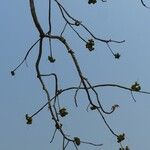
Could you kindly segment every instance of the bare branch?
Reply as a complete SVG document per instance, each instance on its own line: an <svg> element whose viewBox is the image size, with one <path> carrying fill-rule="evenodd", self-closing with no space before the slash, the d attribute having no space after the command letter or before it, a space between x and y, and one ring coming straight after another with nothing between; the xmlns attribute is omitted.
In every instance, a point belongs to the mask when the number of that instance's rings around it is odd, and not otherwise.
<svg viewBox="0 0 150 150"><path fill-rule="evenodd" d="M149 7L145 4L143 0L141 0L142 5L147 8L150 9L150 7Z"/></svg>
<svg viewBox="0 0 150 150"><path fill-rule="evenodd" d="M36 116L39 113L48 105L49 112L51 116L53 122L55 126L54 132L51 139L50 143L53 142L57 131L59 132L63 139L62 150L65 150L70 142L74 145L75 149L78 150L80 144L88 144L94 146L101 146L104 144L97 144L87 141L88 142L82 141L77 137L72 137L67 135L65 130L64 130L61 117L65 117L68 113L67 109L61 106L59 102L59 97L65 92L71 92L71 90L75 90L74 98L74 102L76 107L78 106L77 99L77 95L80 90L85 92L88 100L88 105L87 109L90 107L91 110L95 110L99 114L107 128L109 129L109 132L117 138L122 149L123 147L120 141L124 140L124 134L118 135L107 121L105 115L112 114L119 105L117 104L113 105L110 111L106 111L101 103L101 98L96 88L100 88L109 87L113 88L113 87L131 92L132 100L136 101L133 94L134 92L146 94L150 94L150 92L141 91L141 87L136 81L131 87L127 87L117 84L98 84L94 85L89 81L87 77L84 76L77 57L75 53L69 44L63 36L63 34L68 26L69 25L71 29L77 36L81 40L85 43L85 47L90 51L94 50L95 41L101 42L105 44L110 51L113 56L117 59L119 59L120 55L119 53L115 53L111 47L111 43L121 44L126 40L117 41L119 40L106 39L106 40L95 36L95 34L86 26L80 21L71 16L69 12L65 8L58 0L54 0L60 11L61 16L65 24L60 34L58 35L52 35L52 24L53 26L52 17L52 0L48 0L48 31L44 34L43 28L39 22L35 8L34 0L29 0L31 14L34 24L36 28L39 33L40 38L33 44L27 52L24 58L21 62L11 73L14 77L16 71L26 60L29 54L35 45L39 43L38 55L35 62L36 75L46 96L47 102L34 113L30 116L26 115L27 124L32 124L32 118ZM56 73L43 74L40 69L41 59L43 55L43 40L48 38L49 42L50 57L48 55L48 59L51 63L55 63L55 59L53 58L52 49L52 40L56 40L60 42L64 47L66 51L69 55L75 67L77 74L80 79L80 83L78 87L74 86L62 89L59 89L58 84L59 84L58 77ZM51 85L54 90L55 90L52 97L50 96L50 92L45 80L42 79L45 77L54 77L54 84ZM98 1L94 0L89 0L88 3L90 4L94 4ZM82 34L86 32L90 37L90 40L88 36L84 38ZM143 0L141 0L142 5L147 8L150 8L145 4ZM77 30L77 28L83 29L81 31ZM101 0L101 2L106 2L106 0Z"/></svg>
<svg viewBox="0 0 150 150"><path fill-rule="evenodd" d="M33 48L40 40L39 38L30 48L27 52L24 58L20 64L13 70L15 72L26 60L30 52Z"/></svg>
<svg viewBox="0 0 150 150"><path fill-rule="evenodd" d="M43 36L44 34L43 30L38 20L36 13L34 4L34 0L29 0L31 13L32 15L33 20L36 27L40 34L40 36Z"/></svg>

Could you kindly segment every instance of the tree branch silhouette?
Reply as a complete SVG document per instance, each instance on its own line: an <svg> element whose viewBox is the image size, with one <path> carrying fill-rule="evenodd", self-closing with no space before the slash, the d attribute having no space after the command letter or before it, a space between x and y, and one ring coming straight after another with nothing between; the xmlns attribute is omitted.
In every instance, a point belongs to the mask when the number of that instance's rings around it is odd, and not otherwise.
<svg viewBox="0 0 150 150"><path fill-rule="evenodd" d="M35 26L39 34L38 40L29 48L24 58L21 62L16 68L11 71L12 76L14 76L16 71L27 59L29 54L35 45L39 44L38 48L38 55L35 62L36 75L46 96L47 102L40 108L36 112L31 115L26 114L27 124L32 124L33 118L39 114L47 105L54 125L54 132L50 141L50 144L54 139L56 134L58 133L62 136L63 140L62 145L62 149L65 150L71 142L74 148L78 150L80 144L89 144L93 146L102 146L102 143L96 144L92 142L81 140L80 137L70 136L67 135L60 118L62 118L69 114L66 108L61 106L59 102L58 96L61 96L63 93L68 92L68 95L71 91L75 91L74 98L74 102L76 107L78 106L77 95L80 90L85 91L88 99L89 104L87 109L87 111L89 107L91 111L94 110L99 114L106 126L110 132L117 140L122 150L129 150L128 145L123 149L122 142L125 138L125 134L118 134L111 126L107 121L105 116L113 113L119 106L118 104L114 104L108 112L103 107L97 88L106 88L104 87L118 88L124 90L129 91L133 100L136 101L134 97L133 93L150 94L150 92L142 91L140 86L138 82L133 83L130 87L126 87L118 84L113 84L109 83L93 85L84 74L81 68L76 55L73 48L72 49L65 37L63 37L65 31L67 27L70 27L72 31L76 33L77 37L84 42L86 48L90 51L94 50L95 41L105 43L107 47L115 59L119 59L121 54L114 52L110 44L111 43L121 44L125 42L125 40L121 40L103 39L95 36L93 32L86 26L80 21L74 18L65 8L58 0L53 0L57 5L62 17L65 22L63 29L59 35L54 35L52 32L52 24L51 20L52 10L52 0L48 0L48 31L44 32L42 27L37 16L35 8L34 0L29 0L29 5L31 13L32 18ZM55 63L55 59L53 58L51 41L56 40L60 42L64 47L64 48L72 60L78 76L80 80L79 86L75 86L62 89L59 89L58 85L59 83L58 77L56 73L45 73L41 72L40 64L42 60L41 59L43 55L43 42L44 38L49 40L50 55L49 54L48 59L51 63ZM55 82L53 89L55 89L55 93L51 96L45 82L42 78L54 78ZM91 38L87 37L86 39L82 37L82 33L76 29L80 28L87 32ZM88 3L90 4L94 4L98 1L94 0L89 0ZM143 2L145 1L141 0L142 5L147 8L150 8ZM96 98L96 103L93 99L91 92L93 93ZM105 0L101 0L101 2L106 2Z"/></svg>

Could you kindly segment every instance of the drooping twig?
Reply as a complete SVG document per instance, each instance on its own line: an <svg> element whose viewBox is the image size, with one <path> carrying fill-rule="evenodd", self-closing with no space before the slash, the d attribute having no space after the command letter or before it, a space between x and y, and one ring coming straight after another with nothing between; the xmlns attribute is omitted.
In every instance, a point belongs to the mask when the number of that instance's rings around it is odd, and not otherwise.
<svg viewBox="0 0 150 150"><path fill-rule="evenodd" d="M112 114L113 113L115 109L113 109L110 111L109 112L104 110L104 109L101 104L98 93L97 92L87 79L85 79L88 84L90 89L95 93L98 105L98 107L94 105L94 107L99 108L101 109L103 113L108 114Z"/></svg>
<svg viewBox="0 0 150 150"><path fill-rule="evenodd" d="M127 87L116 84L97 84L99 85L94 85L93 88L98 88L102 87L100 88L108 87L112 87L121 89L126 90L131 92L132 90L132 89ZM77 87L68 87L70 88L61 89L61 91L56 95L53 97L52 97L50 101L54 100L55 97L65 92L72 90L76 90L81 89L79 90L84 90L84 87L79 87L81 88ZM47 106L48 102L46 103L36 112L32 115L32 117L36 115L41 111ZM149 94L150 96L150 92L142 91L132 91L135 92L143 94ZM89 89L91 89L91 87L86 87Z"/></svg>
<svg viewBox="0 0 150 150"><path fill-rule="evenodd" d="M55 129L52 137L50 141L50 143L52 143L55 137L55 136L57 129Z"/></svg>
<svg viewBox="0 0 150 150"><path fill-rule="evenodd" d="M150 7L149 7L145 4L143 0L141 0L142 5L147 8L150 9Z"/></svg>
<svg viewBox="0 0 150 150"><path fill-rule="evenodd" d="M20 64L13 70L15 72L26 60L29 54L33 48L40 40L39 38L29 49L26 54L24 58Z"/></svg>
<svg viewBox="0 0 150 150"><path fill-rule="evenodd" d="M74 98L76 107L78 107L77 100L77 96L79 89L80 91L81 83L82 83L81 81L76 91L75 92Z"/></svg>
<svg viewBox="0 0 150 150"><path fill-rule="evenodd" d="M107 122L104 116L101 111L97 108L97 110L102 118L105 124L112 134L117 137L118 136L113 130Z"/></svg>
<svg viewBox="0 0 150 150"><path fill-rule="evenodd" d="M81 141L81 143L88 144L95 146L102 146L104 144L97 144L85 141Z"/></svg>

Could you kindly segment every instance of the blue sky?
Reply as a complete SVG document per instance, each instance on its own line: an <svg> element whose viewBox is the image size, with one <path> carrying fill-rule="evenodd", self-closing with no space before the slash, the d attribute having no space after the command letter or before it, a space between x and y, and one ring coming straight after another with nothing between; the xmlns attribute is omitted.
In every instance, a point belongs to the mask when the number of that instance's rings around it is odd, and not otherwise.
<svg viewBox="0 0 150 150"><path fill-rule="evenodd" d="M0 6L0 31L1 35L0 42L1 46L0 65L1 70L0 81L0 117L1 121L0 128L0 149L4 150L13 149L29 150L34 149L39 150L60 149L61 145L61 138L58 133L53 144L49 143L54 128L48 111L46 107L40 114L35 117L31 126L26 125L25 118L26 113L32 114L46 102L45 96L38 81L35 76L35 69L34 65L37 57L37 47L34 48L27 61L28 67L25 64L16 71L16 76L11 77L10 72L23 58L28 49L38 37L37 31L35 30L29 10L28 1L21 1L17 0L13 1L3 0ZM115 60L104 43L96 42L95 49L92 53L87 50L83 42L68 28L64 35L74 50L78 59L84 74L92 84L103 83L115 83L130 87L135 81L139 82L143 90L150 91L150 84L149 80L150 74L149 68L150 64L150 49L150 31L149 26L150 10L144 8L139 1L133 0L121 0L109 1L105 3L98 2L94 5L88 5L86 1L76 0L72 1L66 0L63 4L71 14L92 30L95 35L101 38L119 40L127 40L122 44L111 44L113 51L121 53L121 59ZM114 114L106 117L113 129L118 133L126 132L127 138L125 142L132 150L150 149L149 141L150 127L150 121L149 117L150 109L150 95L139 94L135 94L136 101L138 102L134 103L129 92L115 88L102 88L97 90L99 91L103 104L106 109L110 109L112 105L117 103L120 107ZM78 98L79 102L79 107L75 108L73 100L73 93L64 93L60 99L61 105L68 107L69 115L63 121L66 126L67 133L73 136L79 136L85 140L97 142L105 144L101 149L107 150L114 149L118 149L119 145L115 142L116 140L107 129L100 116L93 112L86 112L87 100L86 95L80 91ZM52 65L47 62L48 49L45 43L44 47L45 51L41 67L44 72L57 72L60 83L59 86L63 88L75 85L78 86L79 80L75 68L70 57L62 45L53 40L53 52L56 59L56 63ZM58 34L63 27L64 23L56 6L54 4L52 18L53 23L52 32ZM47 1L36 2L38 14L46 32L47 30ZM81 150L87 149L87 145L81 145ZM53 81L48 81L48 85L54 84ZM83 35L87 37L86 33L82 31ZM52 86L50 86L51 91L53 92Z"/></svg>

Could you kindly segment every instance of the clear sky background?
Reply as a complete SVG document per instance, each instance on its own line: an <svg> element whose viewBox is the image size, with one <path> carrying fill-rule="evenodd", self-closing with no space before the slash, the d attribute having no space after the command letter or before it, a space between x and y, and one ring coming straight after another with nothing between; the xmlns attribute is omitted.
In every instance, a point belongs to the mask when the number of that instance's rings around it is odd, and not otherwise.
<svg viewBox="0 0 150 150"><path fill-rule="evenodd" d="M1 50L0 59L0 132L0 150L34 150L60 149L62 139L58 133L52 144L49 144L54 128L48 111L46 107L40 114L35 117L31 126L26 125L25 114L32 114L46 102L46 98L36 77L34 65L37 57L37 47L34 48L27 61L28 67L25 64L16 71L16 76L12 77L10 71L20 63L29 47L37 40L38 36L37 32L34 27L30 14L28 1L12 0L1 0L0 11L0 46ZM104 39L127 40L122 44L111 44L113 50L122 54L120 60L115 60L104 43L96 42L95 51L89 52L85 47L84 43L78 39L74 32L68 28L64 35L74 50L76 54L84 74L92 84L105 83L114 83L130 87L136 80L140 83L142 90L150 91L150 73L149 69L150 63L150 41L150 11L142 6L139 0L110 0L106 3L97 2L95 5L88 5L86 0L83 1L79 0L67 0L62 2L70 13L91 29L96 36ZM117 133L121 133L125 132L127 137L125 143L133 150L150 149L149 141L150 129L150 95L139 94L135 94L136 104L131 97L130 92L114 88L102 88L98 90L104 107L109 110L113 104L119 104L120 108L113 114L106 117L110 125ZM76 109L73 100L73 93L64 93L60 99L61 105L68 107L69 115L63 121L68 135L75 136L79 136L82 140L98 143L102 143L105 145L100 149L108 150L116 150L119 146L114 138L104 124L102 119L94 112L86 112L87 100L85 93L79 92L78 99L79 105ZM79 81L77 73L70 57L62 45L55 41L53 43L54 56L57 62L53 65L48 63L47 59L48 51L48 46L44 46L45 51L42 60L43 62L41 66L44 72L56 72L58 75L60 88L70 87L74 85L78 87ZM58 34L62 30L64 23L57 8L54 4L52 18L53 23L52 32ZM47 0L43 1L37 1L37 11L45 31L47 31ZM53 94L52 86L54 84L52 80L47 82ZM87 145L81 145L80 149L83 150L87 149ZM90 146L88 149L99 149ZM87 38L87 34L83 31L83 35Z"/></svg>

